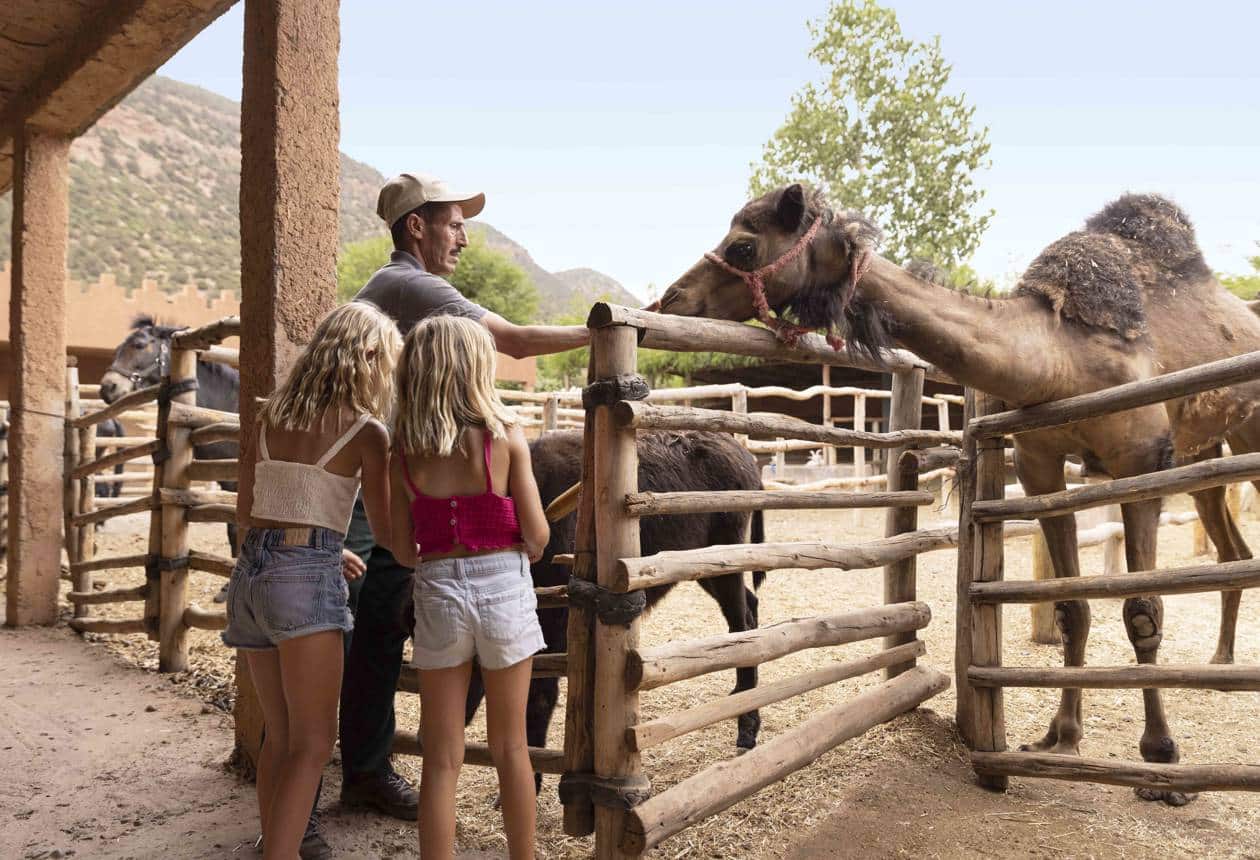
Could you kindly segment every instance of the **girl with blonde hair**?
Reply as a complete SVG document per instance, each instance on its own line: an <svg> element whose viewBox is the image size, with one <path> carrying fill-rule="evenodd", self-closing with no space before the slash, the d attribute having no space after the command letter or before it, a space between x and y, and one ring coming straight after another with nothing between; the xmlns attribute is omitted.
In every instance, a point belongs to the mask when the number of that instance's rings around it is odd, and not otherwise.
<svg viewBox="0 0 1260 860"><path fill-rule="evenodd" d="M244 651L263 711L266 731L256 777L265 858L297 858L323 767L329 761L337 734L337 710L342 673L344 636L352 629L345 578L357 578L363 566L342 547L359 486L374 533L389 535L388 433L384 423L392 409L394 370L401 341L394 321L373 305L352 301L326 315L280 387L260 410L257 424L243 433L237 518L247 530L229 585L224 643Z"/></svg>
<svg viewBox="0 0 1260 860"><path fill-rule="evenodd" d="M496 348L489 332L475 320L437 315L418 324L406 338L398 371L399 405L390 473L393 551L400 564L416 565L414 659L422 700L422 746L424 751L419 810L419 840L422 859L451 858L454 850L456 781L464 755L464 711L474 655L478 659L486 691L488 745L497 770L510 857L516 860L533 856L536 797L525 734L525 712L533 655L544 646L529 564L541 557L549 536L524 434L494 390Z"/></svg>

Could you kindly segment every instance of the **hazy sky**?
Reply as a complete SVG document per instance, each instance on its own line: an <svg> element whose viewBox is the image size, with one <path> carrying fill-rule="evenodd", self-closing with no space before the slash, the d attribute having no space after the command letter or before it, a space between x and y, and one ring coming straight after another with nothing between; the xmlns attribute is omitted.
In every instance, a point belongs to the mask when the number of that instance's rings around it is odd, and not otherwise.
<svg viewBox="0 0 1260 860"><path fill-rule="evenodd" d="M715 243L746 196L749 167L788 112L790 95L819 72L809 59L806 22L826 11L825 0L621 2L388 2L349 0L341 5L341 145L348 154L389 174L405 170L432 172L489 196L483 218L526 246L545 269L587 266L607 272L638 294L651 282L662 288ZM966 96L990 131L992 167L977 177L996 215L972 263L981 273L1007 284L1044 247L1122 191L1155 191L1171 196L1190 213L1211 266L1221 271L1243 271L1260 238L1260 65L1254 59L1260 4L1225 0L1121 2L938 2L891 2L907 34L919 40L940 35L944 55L954 68L950 86ZM240 100L241 9L239 4L164 66L160 72Z"/></svg>

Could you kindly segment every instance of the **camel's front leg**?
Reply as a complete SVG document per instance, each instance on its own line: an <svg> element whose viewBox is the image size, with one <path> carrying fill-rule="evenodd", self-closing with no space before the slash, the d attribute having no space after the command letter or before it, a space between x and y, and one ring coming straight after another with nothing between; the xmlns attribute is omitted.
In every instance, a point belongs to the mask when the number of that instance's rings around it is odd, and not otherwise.
<svg viewBox="0 0 1260 860"><path fill-rule="evenodd" d="M1023 751L1041 751L1077 755L1082 734L1082 698L1080 689L1063 689L1058 710L1051 721L1046 735L1039 741L1021 746ZM1016 471L1027 495L1038 495L1065 489L1064 457L1031 452L1017 443ZM1077 537L1075 515L1069 515L1039 520L1041 525L1056 578L1079 576ZM1083 666L1090 624L1090 609L1086 600L1059 601L1055 605L1055 620L1062 636L1065 666Z"/></svg>
<svg viewBox="0 0 1260 860"><path fill-rule="evenodd" d="M1129 569L1133 572L1152 570L1156 568L1156 548L1161 499L1122 504L1122 513L1125 526L1126 552ZM1159 596L1127 598L1123 607L1124 624L1139 664L1155 665L1163 631L1163 601ZM1179 760L1179 750L1170 732L1159 689L1143 689L1145 727L1139 747L1143 759L1148 762L1175 763ZM1161 801L1174 806L1183 806L1197 795L1180 792L1151 789L1135 789L1136 794L1143 799Z"/></svg>

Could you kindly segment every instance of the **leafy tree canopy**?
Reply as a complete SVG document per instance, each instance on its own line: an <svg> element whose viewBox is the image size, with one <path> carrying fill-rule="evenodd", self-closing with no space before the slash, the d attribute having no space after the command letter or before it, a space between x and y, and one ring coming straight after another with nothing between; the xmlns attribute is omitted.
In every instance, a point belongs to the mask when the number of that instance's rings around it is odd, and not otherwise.
<svg viewBox="0 0 1260 860"><path fill-rule="evenodd" d="M535 315L538 303L537 291L524 271L503 254L489 247L479 235L472 235L456 269L447 279L466 297L513 322L529 323ZM338 296L340 301L349 301L377 269L386 263L393 248L391 240L387 235L352 243L342 248L337 262Z"/></svg>
<svg viewBox="0 0 1260 860"><path fill-rule="evenodd" d="M1222 285L1239 297L1250 300L1260 297L1260 254L1247 258L1252 268L1251 273L1238 275L1228 275L1218 274L1218 279ZM1260 242L1257 242L1257 248L1260 249Z"/></svg>
<svg viewBox="0 0 1260 860"><path fill-rule="evenodd" d="M808 84L793 97L789 117L764 147L762 165L755 165L749 187L756 196L793 181L805 181L825 191L836 204L863 211L885 230L884 254L900 264L919 257L950 269L971 257L993 213L975 211L984 194L972 179L977 170L988 165L988 128L974 125L974 110L961 95L946 94L951 68L941 56L939 38L922 43L903 36L895 12L869 0L835 0L821 19L808 23L814 45L809 54L822 67L822 81Z"/></svg>

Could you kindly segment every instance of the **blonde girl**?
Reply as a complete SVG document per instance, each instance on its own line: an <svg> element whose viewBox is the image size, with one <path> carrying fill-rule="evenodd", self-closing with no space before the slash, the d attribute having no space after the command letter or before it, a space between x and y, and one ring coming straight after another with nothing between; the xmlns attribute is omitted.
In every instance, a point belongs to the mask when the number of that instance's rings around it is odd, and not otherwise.
<svg viewBox="0 0 1260 860"><path fill-rule="evenodd" d="M401 564L416 564L414 665L419 671L424 755L419 808L419 843L423 860L450 858L454 850L456 782L464 754L464 711L473 658L477 656L486 689L488 745L497 770L510 857L516 859L533 857L536 792L525 739L525 710L533 655L543 647L529 563L540 558L549 536L524 434L494 390L495 348L490 333L475 320L437 315L418 324L406 338L398 372L399 406L390 476L393 552Z"/></svg>
<svg viewBox="0 0 1260 860"><path fill-rule="evenodd" d="M237 515L247 532L229 585L224 643L244 651L263 711L266 731L256 778L265 858L296 858L323 768L332 755L343 661L343 638L352 628L345 577L357 575L358 567L343 559L344 536L361 483L367 515L376 535L389 534L388 434L384 422L392 408L394 368L401 341L394 322L373 305L355 302L338 307L322 320L285 381L261 409L258 422L243 440Z"/></svg>

